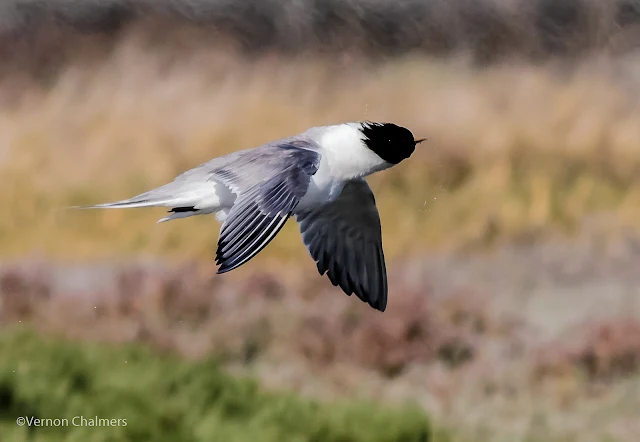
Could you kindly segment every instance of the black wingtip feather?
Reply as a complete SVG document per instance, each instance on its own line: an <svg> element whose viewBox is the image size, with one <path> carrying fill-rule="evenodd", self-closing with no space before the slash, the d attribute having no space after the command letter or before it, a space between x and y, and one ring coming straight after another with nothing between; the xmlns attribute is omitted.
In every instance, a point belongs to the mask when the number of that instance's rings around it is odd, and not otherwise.
<svg viewBox="0 0 640 442"><path fill-rule="evenodd" d="M217 269L216 273L217 275L226 273L232 270L231 268L223 268L221 265L221 267Z"/></svg>

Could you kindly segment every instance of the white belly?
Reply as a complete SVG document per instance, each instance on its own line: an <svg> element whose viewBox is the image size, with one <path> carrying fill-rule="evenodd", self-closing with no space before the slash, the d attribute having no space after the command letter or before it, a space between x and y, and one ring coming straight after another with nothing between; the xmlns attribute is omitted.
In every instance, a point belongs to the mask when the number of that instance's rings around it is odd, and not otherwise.
<svg viewBox="0 0 640 442"><path fill-rule="evenodd" d="M294 212L298 212L303 210L307 210L332 201L336 199L340 194L344 186L345 182L340 180L331 179L327 168L323 163L316 173L311 178L308 190L304 197L300 201Z"/></svg>

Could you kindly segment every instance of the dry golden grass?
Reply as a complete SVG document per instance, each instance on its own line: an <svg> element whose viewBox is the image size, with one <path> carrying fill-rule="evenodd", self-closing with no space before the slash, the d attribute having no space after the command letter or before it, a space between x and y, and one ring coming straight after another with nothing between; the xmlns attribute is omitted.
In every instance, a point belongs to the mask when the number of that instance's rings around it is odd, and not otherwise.
<svg viewBox="0 0 640 442"><path fill-rule="evenodd" d="M461 59L439 60L417 57L372 64L346 56L341 59L302 57L291 59L266 55L250 60L223 48L195 51L187 55L166 49L154 51L134 35L125 36L110 54L87 63L80 55L69 62L51 84L42 87L24 86L16 98L17 77L8 76L0 86L0 96L15 98L0 109L0 203L5 214L0 220L0 250L5 257L37 253L62 259L120 256L124 254L163 254L169 257L213 259L218 227L213 217L197 217L159 225L153 223L165 213L162 209L110 211L68 211L63 207L125 198L167 182L181 172L215 156L304 130L309 126L353 120L389 120L408 127L418 136L431 137L415 156L398 167L370 178L381 211L386 254L391 257L428 248L443 249L484 246L507 241L520 241L549 234L574 232L585 217L603 212L612 215L601 227L615 233L620 225L637 226L640 215L640 191L636 185L640 160L640 81L635 73L640 66L638 59L594 59L571 65L502 64L478 70ZM293 222L257 259L263 261L275 255L292 261L306 255Z"/></svg>

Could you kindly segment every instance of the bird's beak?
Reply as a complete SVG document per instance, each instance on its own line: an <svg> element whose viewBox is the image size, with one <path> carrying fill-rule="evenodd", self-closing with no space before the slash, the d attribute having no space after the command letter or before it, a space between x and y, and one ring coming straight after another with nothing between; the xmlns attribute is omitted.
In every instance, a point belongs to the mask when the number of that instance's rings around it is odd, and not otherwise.
<svg viewBox="0 0 640 442"><path fill-rule="evenodd" d="M421 138L423 139L419 139L414 141L415 145L416 145L424 141L428 140L428 138Z"/></svg>

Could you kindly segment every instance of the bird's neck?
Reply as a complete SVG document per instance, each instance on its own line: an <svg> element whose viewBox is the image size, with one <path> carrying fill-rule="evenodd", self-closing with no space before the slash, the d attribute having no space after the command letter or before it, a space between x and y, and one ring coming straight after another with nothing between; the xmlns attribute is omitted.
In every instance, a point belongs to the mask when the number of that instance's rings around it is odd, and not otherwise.
<svg viewBox="0 0 640 442"><path fill-rule="evenodd" d="M327 163L326 165L335 179L345 181L366 176L378 171L388 168L390 165L383 160L375 153L366 146L362 140L363 136L359 129L358 123L349 123L330 127L323 135L320 141L321 146L324 148L323 155Z"/></svg>

